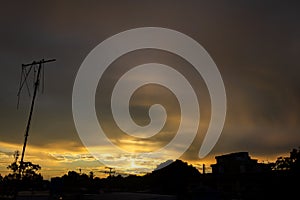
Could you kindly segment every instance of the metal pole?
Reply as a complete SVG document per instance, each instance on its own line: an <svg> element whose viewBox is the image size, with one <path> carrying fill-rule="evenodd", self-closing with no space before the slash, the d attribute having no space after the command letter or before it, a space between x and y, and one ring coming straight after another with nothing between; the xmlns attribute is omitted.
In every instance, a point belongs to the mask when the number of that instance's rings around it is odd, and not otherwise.
<svg viewBox="0 0 300 200"><path fill-rule="evenodd" d="M55 61L55 59L51 59L53 60L45 60L47 61L42 60L38 62L33 62L32 64L28 64L22 65L23 67L26 66L38 64L38 69L36 79L34 85L34 93L32 99L30 111L28 121L26 128L25 136L24 141L21 157L19 172L20 176L22 171L24 158L27 141L29 131L32 117L33 113L34 106L36 97L39 84L40 80L40 76L42 65L43 63Z"/></svg>
<svg viewBox="0 0 300 200"><path fill-rule="evenodd" d="M23 67L29 66L37 64L41 64L51 62L56 61L56 59L45 60L43 59L41 60L36 62L36 61L31 62L33 63L26 64L22 64Z"/></svg>

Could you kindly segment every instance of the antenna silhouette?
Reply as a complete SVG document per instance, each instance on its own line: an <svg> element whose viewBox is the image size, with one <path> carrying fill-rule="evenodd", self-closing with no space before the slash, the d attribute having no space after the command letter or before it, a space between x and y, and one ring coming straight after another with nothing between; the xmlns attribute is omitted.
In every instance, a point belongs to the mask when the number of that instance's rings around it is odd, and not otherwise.
<svg viewBox="0 0 300 200"><path fill-rule="evenodd" d="M40 83L41 75L43 79L44 73L43 64L56 61L56 59L45 60L43 59L39 61L33 61L32 63L26 64L22 64L22 70L21 75L20 84L17 96L18 96L18 102L17 107L19 106L20 96L23 86L26 85L27 90L30 97L30 92L27 80L29 76L32 71L34 72L33 76L34 80L34 90L31 105L25 134L23 147L22 151L20 164L19 173L20 174L23 167L23 164L26 146L32 117L36 96Z"/></svg>
<svg viewBox="0 0 300 200"><path fill-rule="evenodd" d="M115 168L109 167L104 167L110 170L108 171L103 172L109 174L109 177L112 177L110 176L116 172L112 170Z"/></svg>

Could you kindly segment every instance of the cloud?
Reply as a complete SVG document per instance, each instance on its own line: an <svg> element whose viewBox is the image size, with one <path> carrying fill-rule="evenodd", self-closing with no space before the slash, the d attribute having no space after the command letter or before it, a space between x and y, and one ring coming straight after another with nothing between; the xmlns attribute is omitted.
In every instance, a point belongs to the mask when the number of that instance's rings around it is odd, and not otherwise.
<svg viewBox="0 0 300 200"><path fill-rule="evenodd" d="M92 155L88 154L83 154L67 153L49 153L49 155L53 157L55 159L60 162L69 162L82 161L86 162L91 161L95 161L95 159Z"/></svg>
<svg viewBox="0 0 300 200"><path fill-rule="evenodd" d="M1 4L0 21L4 28L0 34L0 92L0 122L0 147L1 169L6 170L5 165L13 161L12 153L22 147L30 102L31 98L23 95L20 110L16 110L16 96L21 68L21 64L44 58L56 58L57 62L45 66L45 94L39 93L32 121L26 153L26 157L42 165L42 170L47 170L51 174L60 174L69 169L75 169L79 166L90 165L96 167L100 164L93 161L77 135L72 116L72 89L77 70L87 54L99 43L112 35L131 28L147 26L165 27L180 31L192 37L205 47L217 65L223 77L227 94L228 105L226 123L219 141L207 158L199 160L197 156L210 118L210 100L205 84L186 61L166 52L150 50L132 52L115 61L110 67L99 86L104 86L104 91L98 90L96 96L96 107L100 123L104 123L111 139L125 147L138 150L156 148L169 142L177 128L178 116L176 110L176 102L168 92L157 88L144 88L136 92L131 102L133 119L138 123L144 125L149 121L147 106L153 102L151 97L169 96L159 102L169 105L169 123L164 132L151 140L133 140L120 134L111 121L109 100L109 91L118 77L132 66L149 62L158 62L169 65L190 78L191 83L198 92L201 113L200 130L192 145L182 158L195 162L214 162L215 155L233 151L247 150L255 156L264 159L269 158L273 159L299 145L300 103L299 61L298 57L300 44L299 35L299 5L291 3L285 5L280 1L273 2L271 7L262 4L257 1L232 3L224 2L218 4L199 1L166 1L154 3L133 1L129 2L101 2L93 1L88 4L81 2L42 1L33 4L26 2L17 4L8 2ZM121 164L124 159L133 159L132 169L139 170L152 169L169 158L163 158L158 163L149 158L132 158L127 155L113 157L108 154L103 154L103 160L118 160L121 167L127 167ZM172 8L168 7L172 2Z"/></svg>

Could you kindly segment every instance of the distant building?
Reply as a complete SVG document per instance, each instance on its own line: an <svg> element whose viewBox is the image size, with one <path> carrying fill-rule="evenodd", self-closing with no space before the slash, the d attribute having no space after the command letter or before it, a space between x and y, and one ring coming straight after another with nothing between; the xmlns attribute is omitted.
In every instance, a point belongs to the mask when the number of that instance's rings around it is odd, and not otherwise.
<svg viewBox="0 0 300 200"><path fill-rule="evenodd" d="M260 172L268 170L265 164L261 163L258 163L256 159L251 159L248 152L235 152L237 153L232 153L219 156L215 157L217 163L211 165L213 174L234 174L249 173L253 173Z"/></svg>

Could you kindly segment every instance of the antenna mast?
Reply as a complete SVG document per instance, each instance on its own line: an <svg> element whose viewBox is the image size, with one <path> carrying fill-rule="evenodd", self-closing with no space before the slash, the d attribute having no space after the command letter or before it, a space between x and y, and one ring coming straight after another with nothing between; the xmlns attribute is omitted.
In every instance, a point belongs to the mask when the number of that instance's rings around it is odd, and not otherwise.
<svg viewBox="0 0 300 200"><path fill-rule="evenodd" d="M32 63L28 64L22 64L22 71L20 83L20 87L18 93L18 105L21 91L25 83L29 92L27 81L27 79L29 75L33 68L34 74L34 91L31 104L30 111L25 134L23 147L22 151L20 164L19 173L20 174L23 167L23 164L25 152L27 141L29 131L35 102L37 92L39 87L40 81L43 65L45 63L53 62L57 60L55 59L45 60L43 59L39 61L33 61ZM28 70L26 69L29 68Z"/></svg>
<svg viewBox="0 0 300 200"><path fill-rule="evenodd" d="M104 167L110 170L109 171L105 171L105 173L109 174L109 177L112 177L110 176L116 172L112 170L115 168L109 167Z"/></svg>

